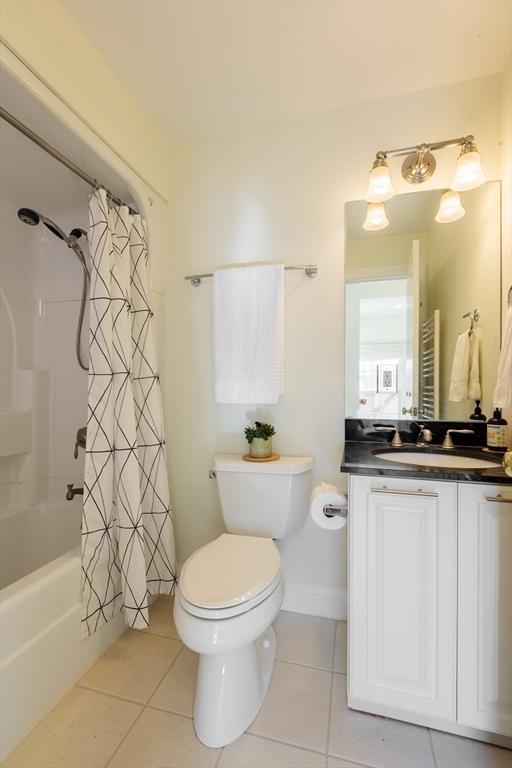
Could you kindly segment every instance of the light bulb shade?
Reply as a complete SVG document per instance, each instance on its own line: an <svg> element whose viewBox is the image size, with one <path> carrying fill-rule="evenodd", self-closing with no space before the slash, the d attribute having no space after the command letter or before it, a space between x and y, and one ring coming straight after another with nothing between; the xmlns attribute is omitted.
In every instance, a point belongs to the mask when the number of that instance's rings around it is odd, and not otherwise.
<svg viewBox="0 0 512 768"><path fill-rule="evenodd" d="M465 210L462 206L459 193L457 191L449 190L444 192L441 198L438 212L435 217L435 220L439 223L448 223L453 222L461 218L465 215Z"/></svg>
<svg viewBox="0 0 512 768"><path fill-rule="evenodd" d="M376 231L384 228L389 225L389 221L386 216L385 208L383 203L369 203L365 220L363 224L363 228L368 231Z"/></svg>
<svg viewBox="0 0 512 768"><path fill-rule="evenodd" d="M479 152L475 149L465 152L463 148L462 153L458 159L456 173L450 188L456 191L465 191L470 190L479 186L485 182L486 178L481 166L481 160Z"/></svg>
<svg viewBox="0 0 512 768"><path fill-rule="evenodd" d="M370 173L369 178L368 188L366 193L365 200L370 203L375 203L384 202L390 199L396 194L392 184L389 168L386 162L381 161L379 165L375 164Z"/></svg>

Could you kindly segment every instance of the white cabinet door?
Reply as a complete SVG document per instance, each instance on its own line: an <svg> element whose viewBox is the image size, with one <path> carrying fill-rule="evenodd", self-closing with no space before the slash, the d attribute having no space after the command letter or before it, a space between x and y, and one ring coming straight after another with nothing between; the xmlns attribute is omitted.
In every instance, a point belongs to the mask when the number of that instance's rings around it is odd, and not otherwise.
<svg viewBox="0 0 512 768"><path fill-rule="evenodd" d="M497 486L474 484L460 484L459 489L459 660L458 720L463 724L512 736L512 486Z"/></svg>
<svg viewBox="0 0 512 768"><path fill-rule="evenodd" d="M386 706L454 720L456 716L456 666L457 486L453 483L374 477L350 476L349 549L349 584L349 702L356 706L363 700Z"/></svg>

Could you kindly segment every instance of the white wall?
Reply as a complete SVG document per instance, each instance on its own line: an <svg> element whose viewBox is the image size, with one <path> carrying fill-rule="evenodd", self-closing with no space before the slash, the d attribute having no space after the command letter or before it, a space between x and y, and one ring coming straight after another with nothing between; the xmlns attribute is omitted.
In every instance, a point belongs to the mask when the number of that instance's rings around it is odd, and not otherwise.
<svg viewBox="0 0 512 768"><path fill-rule="evenodd" d="M128 89L115 74L72 17L58 0L8 0L0 4L0 21L4 44L42 80L89 128L104 143L134 172L164 198L168 197L169 183L170 145L162 133L134 100Z"/></svg>
<svg viewBox="0 0 512 768"><path fill-rule="evenodd" d="M182 279L186 274L209 271L221 264L258 259L282 261L291 264L317 263L320 275L312 282L298 272L286 273L286 393L278 405L260 410L258 414L275 423L277 452L315 455L315 478L345 484L338 471L343 451L344 401L343 341L344 337L344 202L364 197L369 167L377 150L475 133L489 178L499 178L502 172L500 146L501 77L493 77L357 106L344 111L253 132L238 133L182 146L174 164L174 201L170 231L172 236L167 325L167 377L166 400L172 496L174 505L179 556L181 561L199 546L220 533L222 526L215 486L207 477L216 450L240 452L244 450L243 427L256 411L250 408L216 405L213 398L211 330L211 280L196 289ZM345 531L327 534L308 521L304 528L281 546L287 579L336 593L346 587ZM449 183L455 164L455 150L438 153L438 170L424 188L438 188ZM398 193L412 191L399 177L399 160L392 163Z"/></svg>

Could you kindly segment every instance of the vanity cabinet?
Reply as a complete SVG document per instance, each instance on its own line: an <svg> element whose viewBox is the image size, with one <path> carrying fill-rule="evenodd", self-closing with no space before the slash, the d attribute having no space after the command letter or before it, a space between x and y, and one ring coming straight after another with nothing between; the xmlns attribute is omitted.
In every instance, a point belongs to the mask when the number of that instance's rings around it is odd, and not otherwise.
<svg viewBox="0 0 512 768"><path fill-rule="evenodd" d="M478 484L459 484L459 491L458 572L459 576L458 651L458 719L461 723L487 731L494 731L512 737L512 486L482 486Z"/></svg>
<svg viewBox="0 0 512 768"><path fill-rule="evenodd" d="M512 737L512 485L492 485L350 475L349 554L349 655L348 706L478 738Z"/></svg>
<svg viewBox="0 0 512 768"><path fill-rule="evenodd" d="M456 718L457 492L457 484L416 480L398 480L394 478L352 476L350 483L350 544L349 627L350 631L349 660L349 697L444 718ZM348 702L357 708L357 702Z"/></svg>

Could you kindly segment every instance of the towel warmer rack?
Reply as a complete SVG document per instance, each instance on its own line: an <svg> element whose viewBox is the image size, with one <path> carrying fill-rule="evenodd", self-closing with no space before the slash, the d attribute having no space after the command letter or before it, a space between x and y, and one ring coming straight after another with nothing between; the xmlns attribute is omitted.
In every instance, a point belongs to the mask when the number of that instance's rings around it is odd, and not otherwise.
<svg viewBox="0 0 512 768"><path fill-rule="evenodd" d="M304 271L308 278L313 278L317 276L318 272L318 265L290 266L292 265L283 267L286 270L299 270ZM200 286L203 279L213 277L213 273L205 273L203 274L197 274L193 275L185 276L184 280L190 280L192 285L192 286L196 287Z"/></svg>

